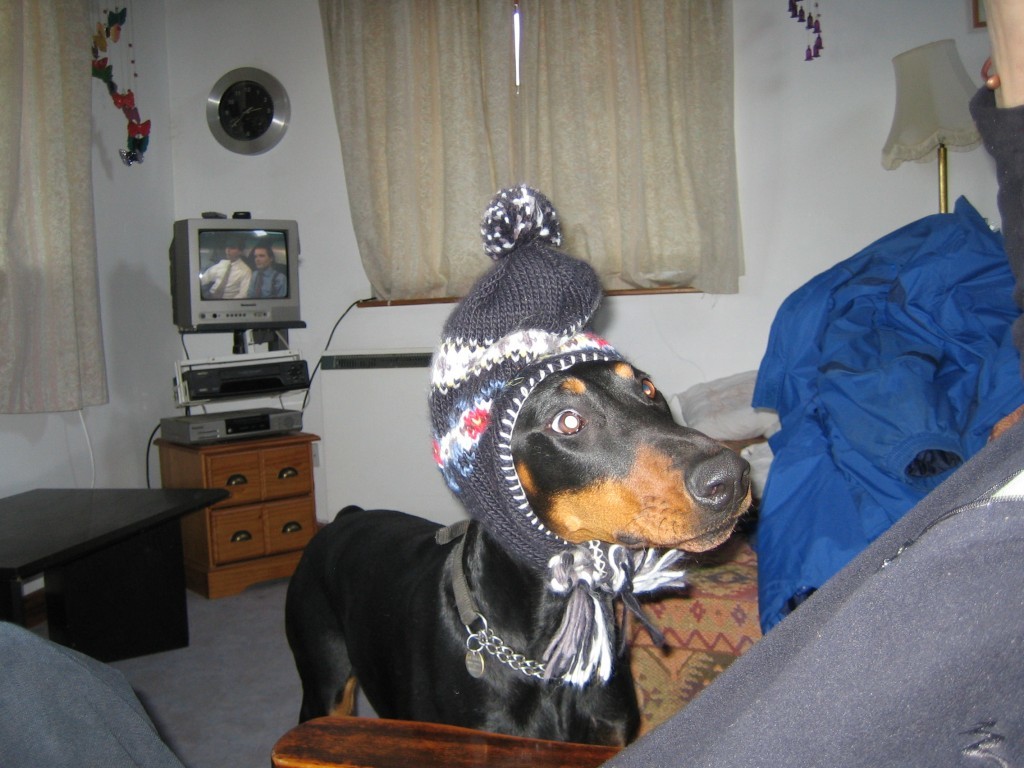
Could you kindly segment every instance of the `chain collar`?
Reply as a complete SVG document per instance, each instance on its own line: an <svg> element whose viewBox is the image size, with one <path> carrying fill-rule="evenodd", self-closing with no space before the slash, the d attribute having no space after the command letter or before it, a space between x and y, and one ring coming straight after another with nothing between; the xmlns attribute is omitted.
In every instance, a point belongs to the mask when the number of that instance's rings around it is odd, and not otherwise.
<svg viewBox="0 0 1024 768"><path fill-rule="evenodd" d="M436 532L435 541L441 545L459 540L449 555L456 606L467 633L465 662L469 673L478 678L484 674L484 652L515 670L546 681L554 679L580 686L587 684L595 674L604 682L610 678L613 663L612 638L605 629L604 604L597 593L604 592L623 600L625 607L639 619L657 646L664 646L664 638L645 614L635 594L685 586L685 572L676 568L684 556L682 551L628 550L618 545L610 545L607 550L597 541L576 548L576 553L554 556L549 564L549 590L568 596L562 623L545 653L543 662L530 659L505 644L501 637L491 630L473 601L465 575L463 559L465 534L470 521L464 520Z"/></svg>
<svg viewBox="0 0 1024 768"><path fill-rule="evenodd" d="M470 626L466 626L468 634L466 645L467 650L466 663L467 669L472 676L481 677L484 672L484 662L481 653L485 652L512 669L534 678L546 679L546 669L543 663L530 659L506 645L500 637L490 630L484 617L480 616L479 619L483 626L479 631L473 632Z"/></svg>
<svg viewBox="0 0 1024 768"><path fill-rule="evenodd" d="M465 575L463 560L465 533L470 521L462 521L438 531L435 537L438 544L445 544L457 539L457 543L449 555L456 605L461 620L467 631L466 648L466 664L468 673L475 678L483 677L485 669L483 653L486 653L512 669L534 678L546 679L546 669L543 663L530 659L506 645L500 636L490 629L485 617L481 615L472 598ZM481 629L473 630L478 624Z"/></svg>

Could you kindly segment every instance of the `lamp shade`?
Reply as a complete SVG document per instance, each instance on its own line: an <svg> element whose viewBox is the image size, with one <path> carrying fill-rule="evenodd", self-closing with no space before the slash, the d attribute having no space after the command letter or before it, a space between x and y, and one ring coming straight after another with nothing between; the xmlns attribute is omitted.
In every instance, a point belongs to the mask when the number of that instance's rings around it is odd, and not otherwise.
<svg viewBox="0 0 1024 768"><path fill-rule="evenodd" d="M969 102L976 89L961 61L953 40L947 39L930 43L905 52L893 58L896 82L896 104L891 130L882 151L882 165L889 170L895 169L904 161L931 161L939 144L962 151L976 147L981 140L969 111Z"/></svg>

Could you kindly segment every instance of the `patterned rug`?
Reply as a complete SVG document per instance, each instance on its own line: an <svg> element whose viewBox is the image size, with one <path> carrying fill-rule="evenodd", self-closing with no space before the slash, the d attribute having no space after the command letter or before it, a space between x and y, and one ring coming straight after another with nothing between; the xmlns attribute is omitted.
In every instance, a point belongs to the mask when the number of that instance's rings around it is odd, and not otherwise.
<svg viewBox="0 0 1024 768"><path fill-rule="evenodd" d="M719 674L761 638L757 607L757 557L744 537L734 536L730 542L711 553L702 556L689 569L689 588L683 593L645 604L645 608L654 625L664 633L667 645L664 650L654 646L647 632L635 620L630 622L629 635L632 651L632 665L642 717L641 733L645 733L670 717L695 697Z"/></svg>

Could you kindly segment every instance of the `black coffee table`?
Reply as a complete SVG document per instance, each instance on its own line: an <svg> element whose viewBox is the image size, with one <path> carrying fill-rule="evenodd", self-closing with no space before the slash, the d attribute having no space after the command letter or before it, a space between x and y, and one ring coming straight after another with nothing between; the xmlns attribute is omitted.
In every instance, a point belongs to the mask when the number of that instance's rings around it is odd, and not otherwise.
<svg viewBox="0 0 1024 768"><path fill-rule="evenodd" d="M44 574L48 633L51 639L105 662L188 646L188 628L183 560L179 517L225 499L227 491L199 489L39 489L0 500L0 618L25 625L22 591L23 581Z"/></svg>

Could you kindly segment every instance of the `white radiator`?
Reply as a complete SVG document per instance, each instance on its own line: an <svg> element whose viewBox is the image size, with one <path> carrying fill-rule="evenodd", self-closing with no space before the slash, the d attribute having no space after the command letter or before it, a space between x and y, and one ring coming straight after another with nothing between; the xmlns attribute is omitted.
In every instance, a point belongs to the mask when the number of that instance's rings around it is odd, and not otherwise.
<svg viewBox="0 0 1024 768"><path fill-rule="evenodd" d="M428 404L430 350L403 350L386 352L325 354L321 359L324 424L322 458L327 489L328 514L320 514L321 519L331 519L337 511L350 503L369 509L382 508L396 509L447 524L465 518L465 513L448 489L433 459Z"/></svg>

